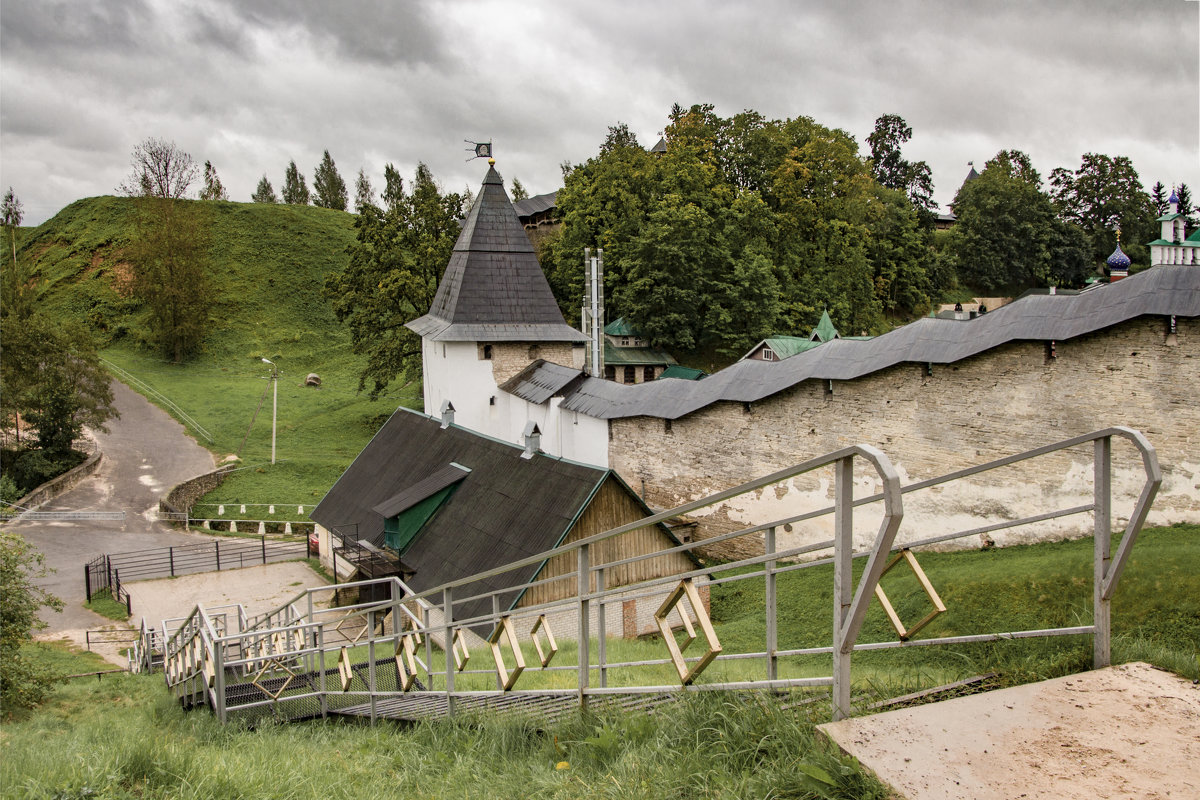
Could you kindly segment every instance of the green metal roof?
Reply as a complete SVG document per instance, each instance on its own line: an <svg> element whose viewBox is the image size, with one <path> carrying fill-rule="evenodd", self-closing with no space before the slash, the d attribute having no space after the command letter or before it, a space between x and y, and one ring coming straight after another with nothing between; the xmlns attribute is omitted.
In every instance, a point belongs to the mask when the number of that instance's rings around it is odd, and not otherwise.
<svg viewBox="0 0 1200 800"><path fill-rule="evenodd" d="M814 329L810 338L822 342L830 341L839 337L839 333L833 324L827 310L824 311L820 320Z"/></svg>
<svg viewBox="0 0 1200 800"><path fill-rule="evenodd" d="M604 360L606 365L622 366L651 365L671 365L676 364L676 360L668 353L658 348L646 347L622 347L614 345L607 339L604 343Z"/></svg>
<svg viewBox="0 0 1200 800"><path fill-rule="evenodd" d="M666 368L658 379L669 378L675 378L687 380L699 380L706 377L706 373L701 370L675 364Z"/></svg>
<svg viewBox="0 0 1200 800"><path fill-rule="evenodd" d="M818 346L823 342L808 338L788 336L766 338L762 343L771 349L780 360L814 348Z"/></svg>
<svg viewBox="0 0 1200 800"><path fill-rule="evenodd" d="M641 338L641 333L627 323L623 317L620 317L604 327L604 334L612 336L625 336Z"/></svg>
<svg viewBox="0 0 1200 800"><path fill-rule="evenodd" d="M1170 213L1159 217L1155 220L1161 222L1168 221L1172 221L1178 218L1182 217L1186 217L1187 215L1183 213Z"/></svg>

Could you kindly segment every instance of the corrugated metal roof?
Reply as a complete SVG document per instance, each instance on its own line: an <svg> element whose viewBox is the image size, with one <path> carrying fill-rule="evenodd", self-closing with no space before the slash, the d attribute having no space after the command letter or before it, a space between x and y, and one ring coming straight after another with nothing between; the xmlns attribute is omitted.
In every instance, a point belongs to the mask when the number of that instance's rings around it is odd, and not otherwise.
<svg viewBox="0 0 1200 800"><path fill-rule="evenodd" d="M522 226L504 189L502 180L494 168L489 168L478 197L467 217L428 313L407 325L422 338L445 341L586 341L586 337L566 324Z"/></svg>
<svg viewBox="0 0 1200 800"><path fill-rule="evenodd" d="M534 215L556 207L556 199L557 191L549 193L533 196L513 203L513 208L519 219L525 220Z"/></svg>
<svg viewBox="0 0 1200 800"><path fill-rule="evenodd" d="M542 404L554 396L568 392L575 382L581 382L586 375L579 370L538 359L515 376L499 386L499 389L536 404Z"/></svg>
<svg viewBox="0 0 1200 800"><path fill-rule="evenodd" d="M658 380L666 378L674 378L686 380L699 380L706 377L706 373L701 370L675 364L666 368Z"/></svg>
<svg viewBox="0 0 1200 800"><path fill-rule="evenodd" d="M905 362L950 364L1013 341L1063 341L1146 315L1200 316L1200 266L1162 265L1096 290L1074 295L1030 296L968 321L925 318L870 340L838 339L781 361L743 360L701 381L661 380L630 386L588 377L563 401L562 408L602 419L642 416L675 419L720 401L755 402L809 379L852 380Z"/></svg>
<svg viewBox="0 0 1200 800"><path fill-rule="evenodd" d="M606 365L620 366L631 365L672 365L677 362L670 354L661 349L649 347L625 347L617 346L606 340L604 344L604 360Z"/></svg>

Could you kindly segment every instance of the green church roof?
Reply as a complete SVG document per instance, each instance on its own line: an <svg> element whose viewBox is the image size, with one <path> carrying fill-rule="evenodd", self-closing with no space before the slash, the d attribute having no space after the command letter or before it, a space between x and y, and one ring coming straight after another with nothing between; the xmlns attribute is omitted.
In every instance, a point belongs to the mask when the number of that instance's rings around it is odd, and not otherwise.
<svg viewBox="0 0 1200 800"><path fill-rule="evenodd" d="M814 329L810 338L822 342L830 341L839 337L839 333L833 324L827 310L824 311L820 320Z"/></svg>
<svg viewBox="0 0 1200 800"><path fill-rule="evenodd" d="M676 378L686 380L699 380L707 376L702 370L686 367L678 364L667 367L658 379L660 380L664 378Z"/></svg>
<svg viewBox="0 0 1200 800"><path fill-rule="evenodd" d="M771 337L763 340L763 344L770 348L777 358L784 359L819 346L822 342L815 339L789 336Z"/></svg>
<svg viewBox="0 0 1200 800"><path fill-rule="evenodd" d="M604 333L611 336L620 336L641 337L641 333L634 328L621 317L605 326Z"/></svg>

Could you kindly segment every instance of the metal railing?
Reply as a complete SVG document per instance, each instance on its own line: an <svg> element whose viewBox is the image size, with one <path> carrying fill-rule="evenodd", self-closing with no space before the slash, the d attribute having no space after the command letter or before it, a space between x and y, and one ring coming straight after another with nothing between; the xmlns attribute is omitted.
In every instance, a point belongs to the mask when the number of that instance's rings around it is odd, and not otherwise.
<svg viewBox="0 0 1200 800"><path fill-rule="evenodd" d="M98 565L103 561L109 572L119 570L122 581L128 581L167 577L204 572L225 570L303 558L308 555L308 544L306 539L291 541L276 541L264 535L255 537L239 538L214 538L210 541L142 550L108 554L97 558L90 564Z"/></svg>
<svg viewBox="0 0 1200 800"><path fill-rule="evenodd" d="M101 555L84 565L85 593L86 600L89 604L98 595L103 592L108 592L113 601L125 605L127 615L132 615L132 602L127 588L123 585L119 567L114 567L108 556Z"/></svg>
<svg viewBox="0 0 1200 800"><path fill-rule="evenodd" d="M834 720L850 713L851 659L855 651L1059 636L1092 635L1094 666L1110 663L1112 597L1162 479L1155 451L1141 434L1127 428L1110 428L903 487L888 457L870 446L847 447L734 488L504 566L414 594L398 577L304 590L290 602L233 630L199 605L164 641L166 683L186 703L207 705L222 720L266 714L292 719L322 716L351 707L374 721L384 704L415 697L440 703L451 714L457 703L481 697L565 698L582 706L607 696L691 691L829 688ZM899 635L897 640L858 642L872 595L892 611L878 583L894 550L907 560L913 549L1088 513L1094 516L1093 618L1091 624L918 639L889 612ZM1093 482L1091 501L965 530L896 542L903 518L903 497L1082 446L1091 450ZM832 471L833 505L658 551L604 560L605 544L635 530L723 504L818 470ZM829 645L781 648L777 581L784 574L832 563L833 611ZM726 653L709 619L702 592L710 587L744 581L762 582L762 648ZM663 635L664 657L617 661L608 656L608 610L644 600L658 607L653 618ZM617 577L624 566L734 540L753 544L756 555L620 585ZM1127 439L1139 453L1145 479L1116 553L1112 553L1112 439ZM780 546L780 531L798 523L823 521L832 527L832 539L794 546ZM525 668L521 640L537 649L541 671L568 688L518 688ZM388 599L329 608L322 599L329 592L388 586ZM558 651L551 627L571 626L576 663L552 663ZM511 599L534 586L556 586L569 597L521 606ZM571 573L525 581L520 575L562 557L574 560ZM831 675L806 675L796 664L815 655L832 659ZM870 509L873 532L869 549L854 551L855 522L864 529L863 512ZM468 668L480 641L471 631L483 633L495 667ZM854 497L856 463L878 490L866 497ZM705 653L684 658L683 651L696 640L708 640ZM867 559L857 583L852 565L855 558ZM913 557L910 561L928 591L932 590ZM678 677L664 682L663 671Z"/></svg>
<svg viewBox="0 0 1200 800"><path fill-rule="evenodd" d="M108 360L101 358L100 360L116 378L131 386L151 399L161 403L169 409L186 425L190 427L200 436L211 445L214 441L212 435L192 417L182 410L176 403L130 372Z"/></svg>

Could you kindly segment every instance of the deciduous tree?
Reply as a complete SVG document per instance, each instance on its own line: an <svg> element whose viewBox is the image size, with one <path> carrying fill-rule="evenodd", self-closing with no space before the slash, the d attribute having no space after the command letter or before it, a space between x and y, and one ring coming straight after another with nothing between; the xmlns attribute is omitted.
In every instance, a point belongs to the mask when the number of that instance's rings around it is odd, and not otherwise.
<svg viewBox="0 0 1200 800"><path fill-rule="evenodd" d="M427 166L419 163L410 193L390 197L386 210L370 204L361 209L355 221L356 242L348 248L349 264L343 272L330 275L325 284L325 295L330 298L337 318L350 327L353 352L366 355L367 363L359 377L359 391L370 385L370 398L377 398L398 375L412 380L420 377L420 340L404 324L427 312L460 231L457 221L463 210L463 196L453 193L443 194ZM399 187L398 179L388 187L395 192Z"/></svg>
<svg viewBox="0 0 1200 800"><path fill-rule="evenodd" d="M282 201L286 204L305 205L309 203L310 197L304 176L298 169L294 160L289 162L285 175L284 183L281 191Z"/></svg>
<svg viewBox="0 0 1200 800"><path fill-rule="evenodd" d="M514 177L511 183L509 194L512 201L517 202L528 198L529 196L528 192L518 178Z"/></svg>
<svg viewBox="0 0 1200 800"><path fill-rule="evenodd" d="M54 458L66 454L84 426L105 430L106 421L116 416L108 375L101 365L89 331L69 318L50 318L47 314L35 313L22 317L9 313L0 318L0 337L4 344L4 357L0 362L0 400L9 419L18 413L38 429L38 445Z"/></svg>
<svg viewBox="0 0 1200 800"><path fill-rule="evenodd" d="M1099 266L1116 247L1117 232L1121 231L1122 248L1135 263L1148 264L1149 252L1146 243L1155 237L1153 200L1145 191L1130 160L1123 156L1113 158L1103 154L1088 153L1083 155L1080 167L1073 171L1062 168L1055 169L1050 176L1051 196L1056 210L1061 218L1078 226L1089 240L1090 260Z"/></svg>
<svg viewBox="0 0 1200 800"><path fill-rule="evenodd" d="M931 170L925 161L909 162L902 157L900 147L911 138L913 130L899 115L886 114L876 120L874 131L867 137L870 146L873 173L882 186L904 192L916 208L924 212L931 212L938 207L932 200L933 188Z"/></svg>
<svg viewBox="0 0 1200 800"><path fill-rule="evenodd" d="M188 188L197 177L198 169L190 154L179 149L173 142L151 137L135 146L131 156L132 173L122 182L119 188L122 193L132 197L142 196L169 199L179 199L186 196Z"/></svg>
<svg viewBox="0 0 1200 800"><path fill-rule="evenodd" d="M958 221L952 230L949 245L959 277L971 286L985 290L1010 289L1014 291L1034 285L1044 285L1051 277L1052 252L1051 247L1055 216L1050 199L1041 189L1040 177L1025 153L1005 150L988 162L978 179L965 183L958 193L953 204Z"/></svg>
<svg viewBox="0 0 1200 800"><path fill-rule="evenodd" d="M385 186L381 195L384 202L383 208L389 211L397 207L403 202L405 195L403 179L396 167L390 162L385 165L384 172Z"/></svg>
<svg viewBox="0 0 1200 800"><path fill-rule="evenodd" d="M348 200L346 184L340 175L328 150L325 150L320 164L314 170L314 206L346 211Z"/></svg>
<svg viewBox="0 0 1200 800"><path fill-rule="evenodd" d="M374 197L374 191L369 179L366 175L364 170L360 168L356 181L355 202L356 212L362 213L363 208L368 205L376 205Z"/></svg>
<svg viewBox="0 0 1200 800"><path fill-rule="evenodd" d="M134 294L149 306L152 338L164 355L179 363L197 350L208 327L210 307L214 299L212 283L209 276L209 235L208 222L201 206L192 201L139 197L134 234L124 254L132 265Z"/></svg>
<svg viewBox="0 0 1200 800"><path fill-rule="evenodd" d="M204 185L199 195L200 199L208 201L217 200L227 201L229 199L227 193L210 161L206 160L204 165L203 178Z"/></svg>
<svg viewBox="0 0 1200 800"><path fill-rule="evenodd" d="M153 339L163 353L178 363L197 349L207 326L212 299L208 252L208 223L200 204L182 199L197 170L189 155L180 151L172 144L150 138L133 149L134 172L121 187L135 199L137 212L134 231L125 253L132 266L134 294L149 306Z"/></svg>
<svg viewBox="0 0 1200 800"><path fill-rule="evenodd" d="M64 609L62 600L41 588L36 581L49 573L42 555L18 534L0 531L0 597L4 597L0 609L0 707L5 713L38 705L46 698L52 687L63 678L44 665L29 659L23 647L32 641L32 631L47 627L38 617L38 610L44 606L56 612Z"/></svg>
<svg viewBox="0 0 1200 800"><path fill-rule="evenodd" d="M254 193L251 198L252 202L274 204L279 202L272 185L265 174L260 180Z"/></svg>

